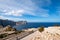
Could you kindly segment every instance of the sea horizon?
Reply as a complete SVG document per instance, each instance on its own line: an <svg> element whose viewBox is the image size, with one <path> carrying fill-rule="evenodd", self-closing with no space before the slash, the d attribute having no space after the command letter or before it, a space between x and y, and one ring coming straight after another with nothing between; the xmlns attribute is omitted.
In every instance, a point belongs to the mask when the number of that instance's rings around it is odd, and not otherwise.
<svg viewBox="0 0 60 40"><path fill-rule="evenodd" d="M20 25L16 26L13 26L18 30L26 29L33 28L37 28L42 26L45 27L57 26L60 26L60 22L27 22L27 24Z"/></svg>

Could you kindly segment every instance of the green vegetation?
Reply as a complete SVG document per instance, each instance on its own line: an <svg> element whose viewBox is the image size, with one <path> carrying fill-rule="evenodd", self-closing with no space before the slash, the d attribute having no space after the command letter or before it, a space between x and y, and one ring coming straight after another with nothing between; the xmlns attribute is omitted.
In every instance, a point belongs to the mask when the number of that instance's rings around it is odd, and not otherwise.
<svg viewBox="0 0 60 40"><path fill-rule="evenodd" d="M7 34L0 34L0 38L8 37L7 36Z"/></svg>
<svg viewBox="0 0 60 40"><path fill-rule="evenodd" d="M44 30L44 27L42 25L38 30L41 32L45 31Z"/></svg>
<svg viewBox="0 0 60 40"><path fill-rule="evenodd" d="M4 38L10 35L14 34L18 34L25 31L20 30L22 31L19 31L14 28L13 28L9 25L5 27L3 31L7 32L8 31L16 31L10 34L6 33L2 34L0 34L0 38Z"/></svg>
<svg viewBox="0 0 60 40"><path fill-rule="evenodd" d="M22 32L25 32L23 31L16 31L12 34L18 34Z"/></svg>
<svg viewBox="0 0 60 40"><path fill-rule="evenodd" d="M56 35L60 36L60 34L56 33Z"/></svg>
<svg viewBox="0 0 60 40"><path fill-rule="evenodd" d="M11 27L10 25L6 26L5 32L6 31L16 31L16 29Z"/></svg>

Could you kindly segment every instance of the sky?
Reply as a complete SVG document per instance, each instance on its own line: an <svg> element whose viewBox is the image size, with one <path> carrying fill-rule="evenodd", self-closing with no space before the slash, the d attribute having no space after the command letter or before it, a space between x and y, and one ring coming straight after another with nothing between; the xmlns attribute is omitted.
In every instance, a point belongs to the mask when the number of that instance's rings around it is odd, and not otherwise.
<svg viewBox="0 0 60 40"><path fill-rule="evenodd" d="M6 19L16 21L22 21L35 22L60 22L60 0L0 0L0 19Z"/></svg>

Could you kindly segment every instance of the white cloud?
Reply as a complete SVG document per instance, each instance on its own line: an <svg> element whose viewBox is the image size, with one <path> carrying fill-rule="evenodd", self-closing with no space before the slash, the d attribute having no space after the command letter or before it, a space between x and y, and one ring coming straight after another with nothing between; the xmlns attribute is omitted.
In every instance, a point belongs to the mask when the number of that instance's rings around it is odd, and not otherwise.
<svg viewBox="0 0 60 40"><path fill-rule="evenodd" d="M2 16L0 16L0 19L4 17Z"/></svg>
<svg viewBox="0 0 60 40"><path fill-rule="evenodd" d="M60 17L60 6L58 7L57 8L56 14L57 13Z"/></svg>
<svg viewBox="0 0 60 40"><path fill-rule="evenodd" d="M1 7L4 11L3 12L7 12L2 15L9 15L18 16L22 16L23 14L27 14L35 16L40 16L45 17L47 15L48 17L48 11L47 11L43 9L38 7L37 5L39 5L40 7L44 6L48 6L52 3L51 2L50 0L39 0L41 1L36 0L36 2L34 2L31 0L1 0L3 1L0 0L0 9ZM39 11L39 13L35 13L35 11ZM44 3L47 2L46 4ZM37 1L37 4L36 3ZM20 10L21 9L23 10ZM8 11L6 11L6 10L7 10Z"/></svg>
<svg viewBox="0 0 60 40"><path fill-rule="evenodd" d="M22 16L22 15L24 12L24 10L11 10L13 11L6 12L5 15L9 15L18 16Z"/></svg>
<svg viewBox="0 0 60 40"><path fill-rule="evenodd" d="M40 12L40 16L45 17L49 17L50 15L49 14L49 10L43 9L41 9Z"/></svg>
<svg viewBox="0 0 60 40"><path fill-rule="evenodd" d="M6 19L6 17L4 16L0 16L0 19Z"/></svg>
<svg viewBox="0 0 60 40"><path fill-rule="evenodd" d="M4 19L4 20L8 19L9 20L20 21L24 20L25 22L25 19L21 18L14 18L10 17L0 16L0 19Z"/></svg>

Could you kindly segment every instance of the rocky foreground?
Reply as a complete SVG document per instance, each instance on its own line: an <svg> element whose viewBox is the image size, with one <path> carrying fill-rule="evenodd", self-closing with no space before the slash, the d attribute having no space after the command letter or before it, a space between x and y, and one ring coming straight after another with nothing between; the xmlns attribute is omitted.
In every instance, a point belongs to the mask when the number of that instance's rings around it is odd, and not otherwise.
<svg viewBox="0 0 60 40"><path fill-rule="evenodd" d="M44 31L43 32L39 32L37 29L37 31L33 33L28 36L27 36L22 39L19 40L60 40L60 27L47 27L49 28L44 28Z"/></svg>
<svg viewBox="0 0 60 40"><path fill-rule="evenodd" d="M32 28L32 29L27 29L27 30L25 30L25 32L23 32L16 35L15 34L8 36L6 38L0 39L0 40L60 40L60 26L54 26L54 27L43 28L44 29L43 31L40 31L38 30L39 28ZM32 31L31 33L29 31ZM32 31L32 30L34 30ZM34 32L33 32L34 31Z"/></svg>

